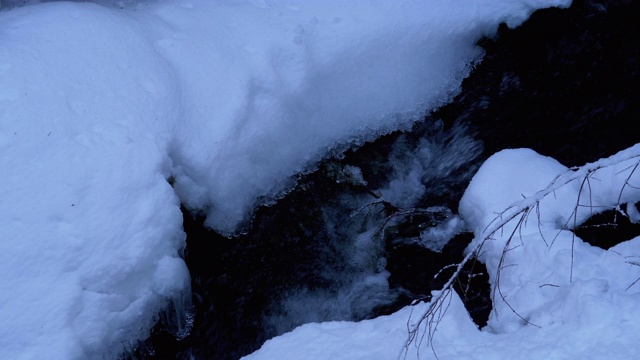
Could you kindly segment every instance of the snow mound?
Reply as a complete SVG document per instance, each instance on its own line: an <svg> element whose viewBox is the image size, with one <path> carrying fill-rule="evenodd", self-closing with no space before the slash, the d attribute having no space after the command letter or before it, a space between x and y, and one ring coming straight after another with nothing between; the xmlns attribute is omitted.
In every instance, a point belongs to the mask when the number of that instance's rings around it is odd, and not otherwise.
<svg viewBox="0 0 640 360"><path fill-rule="evenodd" d="M407 307L389 316L356 323L340 322L304 325L290 333L270 340L258 351L244 358L250 360L281 358L332 359L381 359L397 358L416 359L541 359L634 359L640 351L637 338L640 327L637 311L640 301L639 237L620 244L608 250L592 247L573 235L569 230L574 224L572 212L579 197L581 205L588 198L594 207L589 213L614 207L619 203L640 201L640 172L636 171L640 160L640 143L609 158L575 169L568 170L556 161L527 149L503 150L486 161L473 179L460 203L460 213L477 234L469 249L477 247L486 237L478 257L486 263L494 291L494 308L487 326L481 330L475 328L455 291L444 295L441 311L436 311L437 331L433 332L435 322L417 323L430 304L423 304ZM533 210L526 221L519 222L518 216L506 223L503 231L494 231L500 214L511 215L506 209L525 209L539 203L539 214ZM415 342L407 344L408 329L419 327ZM575 224L579 224L589 215L578 212ZM587 177L593 182L592 187L580 186Z"/></svg>
<svg viewBox="0 0 640 360"><path fill-rule="evenodd" d="M171 132L169 120L175 118L173 81L168 67L161 61L135 24L121 14L90 4L79 5L57 3L21 8L0 14L0 168L4 169L0 193L0 287L0 358L13 359L66 359L115 357L133 341L146 338L159 313L172 298L180 309L182 297L190 291L188 271L178 252L185 246L178 198L167 181L172 165L166 150Z"/></svg>
<svg viewBox="0 0 640 360"><path fill-rule="evenodd" d="M476 237L470 248L482 246L479 258L485 263L494 282L494 292L498 294L488 327L497 332L514 331L525 325L547 326L553 324L567 324L582 316L594 316L584 322L600 321L595 307L592 315L583 315L589 311L574 312L578 304L588 300L584 297L594 297L594 303L602 302L599 296L619 298L623 303L637 298L634 291L625 291L638 275L625 257L634 254L618 252L616 248L606 251L583 242L570 230L583 222L591 215L628 202L634 203L640 200L640 192L636 184L640 182L640 172L635 171L640 151L640 144L606 159L575 169L569 170L554 160L527 149L504 150L496 154L485 162L473 179L460 202L460 214L476 232ZM501 224L514 214L518 214L501 228ZM533 209L528 213L522 211Z"/></svg>

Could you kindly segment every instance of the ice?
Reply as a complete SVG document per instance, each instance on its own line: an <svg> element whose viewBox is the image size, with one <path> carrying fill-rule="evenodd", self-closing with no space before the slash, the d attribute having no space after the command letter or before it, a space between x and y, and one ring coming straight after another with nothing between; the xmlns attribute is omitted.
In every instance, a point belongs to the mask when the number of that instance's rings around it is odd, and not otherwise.
<svg viewBox="0 0 640 360"><path fill-rule="evenodd" d="M493 33L502 21L513 27L526 19L535 8L569 4L566 0L477 1L471 5L463 0L282 2L270 1L167 1L134 2L53 2L15 7L19 2L3 2L0 25L0 166L4 170L0 188L0 317L0 358L100 359L117 357L147 335L158 315L173 300L177 321L189 325L185 315L188 304L178 305L189 291L189 274L180 256L184 243L179 204L208 213L207 224L226 234L237 231L258 205L274 200L294 184L293 175L311 170L320 159L392 130L406 128L427 111L449 101L482 53L474 41Z"/></svg>

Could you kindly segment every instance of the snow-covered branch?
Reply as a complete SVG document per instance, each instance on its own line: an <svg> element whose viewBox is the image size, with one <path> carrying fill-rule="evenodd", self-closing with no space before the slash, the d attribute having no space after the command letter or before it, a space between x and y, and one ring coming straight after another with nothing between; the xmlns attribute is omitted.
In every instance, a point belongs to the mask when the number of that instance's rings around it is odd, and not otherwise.
<svg viewBox="0 0 640 360"><path fill-rule="evenodd" d="M501 275L506 266L506 256L513 248L512 241L518 237L523 242L523 236L532 234L541 237L547 250L554 245L545 240L544 236L549 230L557 232L554 241L563 230L574 228L594 213L617 207L622 204L640 202L640 174L637 170L640 164L640 143L609 157L571 169L564 168L552 159L543 157L529 150L523 149L504 151L495 155L486 162L473 179L460 204L460 213L477 235L467 250L467 254L459 264L442 289L433 292L430 304L415 323L408 324L408 336L399 358L406 357L412 343L419 348L424 338L431 345L443 307L451 293L453 285L467 263L482 254L492 272L493 299L495 305L497 296L523 323L538 326L521 314L510 304L501 286ZM533 186L545 183L544 177L551 178L542 189L524 194L521 189L531 190ZM570 273L572 278L575 235L572 235ZM536 224L529 224L528 219L531 213L536 213ZM589 209L588 213L578 212L583 206ZM508 200L518 195L522 198L516 201ZM588 197L588 204L582 204L583 197Z"/></svg>

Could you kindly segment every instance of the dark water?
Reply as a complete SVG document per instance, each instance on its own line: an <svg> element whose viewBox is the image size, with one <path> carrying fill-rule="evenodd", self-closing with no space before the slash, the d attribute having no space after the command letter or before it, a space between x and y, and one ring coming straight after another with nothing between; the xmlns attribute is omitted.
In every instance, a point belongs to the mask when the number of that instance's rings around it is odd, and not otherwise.
<svg viewBox="0 0 640 360"><path fill-rule="evenodd" d="M485 158L503 148L528 147L572 167L606 156L640 141L640 132L635 128L640 114L640 7L636 1L613 1L575 1L571 9L550 9L536 12L526 24L512 31L502 27L497 38L480 41L487 52L483 61L463 84L463 90L454 102L427 117L407 134L391 134L346 154L344 159L328 159L317 172L300 179L298 188L275 205L259 210L250 233L229 240L203 228L201 219L185 213L185 229L188 235L185 259L192 275L195 321L191 335L178 342L159 325L134 357L152 359L237 359L256 350L267 339L305 322L337 319L358 320L389 313L426 294L442 282L432 277L442 266L458 260L470 236L461 232L440 252L431 251L414 240L424 228L448 218L446 211L399 217L383 232L376 225L409 206L420 209L442 207L456 213L457 203L473 173ZM482 286L486 279L477 276L467 305L480 326L491 305ZM413 198L403 204L392 183L407 184L414 180L408 174L415 158L420 158L420 186L411 188ZM359 169L366 184L353 179L355 168ZM378 202L362 211L356 211L364 205Z"/></svg>
<svg viewBox="0 0 640 360"><path fill-rule="evenodd" d="M442 116L450 120L468 122L474 125L485 145L485 156L504 148L529 147L545 155L552 156L567 166L580 165L611 154L640 141L640 132L636 125L640 111L638 97L640 93L640 3L630 0L606 1L575 1L570 10L550 9L535 13L525 25L513 31L501 30L497 41L486 40L481 44L487 51L484 60L465 84L465 90L454 105L442 111Z"/></svg>

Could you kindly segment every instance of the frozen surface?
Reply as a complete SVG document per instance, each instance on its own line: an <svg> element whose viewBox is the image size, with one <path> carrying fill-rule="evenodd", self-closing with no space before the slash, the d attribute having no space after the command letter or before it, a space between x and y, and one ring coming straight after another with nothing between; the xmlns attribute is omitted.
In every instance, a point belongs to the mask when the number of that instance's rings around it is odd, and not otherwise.
<svg viewBox="0 0 640 360"><path fill-rule="evenodd" d="M208 224L222 232L235 232L256 206L274 199L294 183L291 176L311 168L322 157L391 130L406 127L424 112L449 100L482 52L473 44L480 36L492 33L503 20L515 27L536 8L569 3L561 0L479 1L384 1L278 2L274 1L218 2L198 1L112 2L98 0L98 4L54 2L24 6L0 12L0 166L3 170L0 192L0 358L102 359L114 357L146 336L159 311L172 299L177 305L189 290L189 274L179 254L184 245L179 202L208 213Z"/></svg>
<svg viewBox="0 0 640 360"><path fill-rule="evenodd" d="M572 236L568 229L574 226L572 213L579 196L581 205L589 198L595 210L613 207L620 202L638 202L640 198L640 171L636 170L640 160L640 144L608 158L571 171L556 161L527 149L503 150L486 161L473 179L460 203L460 213L476 233L476 238L469 248L474 248L494 230L500 219L497 215L502 213L505 220L510 213L504 209L524 209L539 203L539 214L534 210L511 238L518 216L503 225L504 231L496 231L483 245L480 257L487 265L493 289L498 289L488 326L479 331L467 315L459 297L454 292L445 297L444 312L431 341L429 331L423 325L416 341L406 348L406 359L444 359L635 359L640 352L637 335L640 330L640 319L637 309L640 304L640 284L635 282L640 278L639 256L640 236L606 250L593 247ZM356 323L340 322L304 325L289 333L268 341L260 350L244 358L250 360L285 358L326 359L392 359L398 357L407 339L407 332L426 310L428 304L418 304L388 316ZM592 187L580 187L586 174L591 179ZM497 272L506 245L507 250L498 281ZM578 213L577 225L587 216Z"/></svg>

